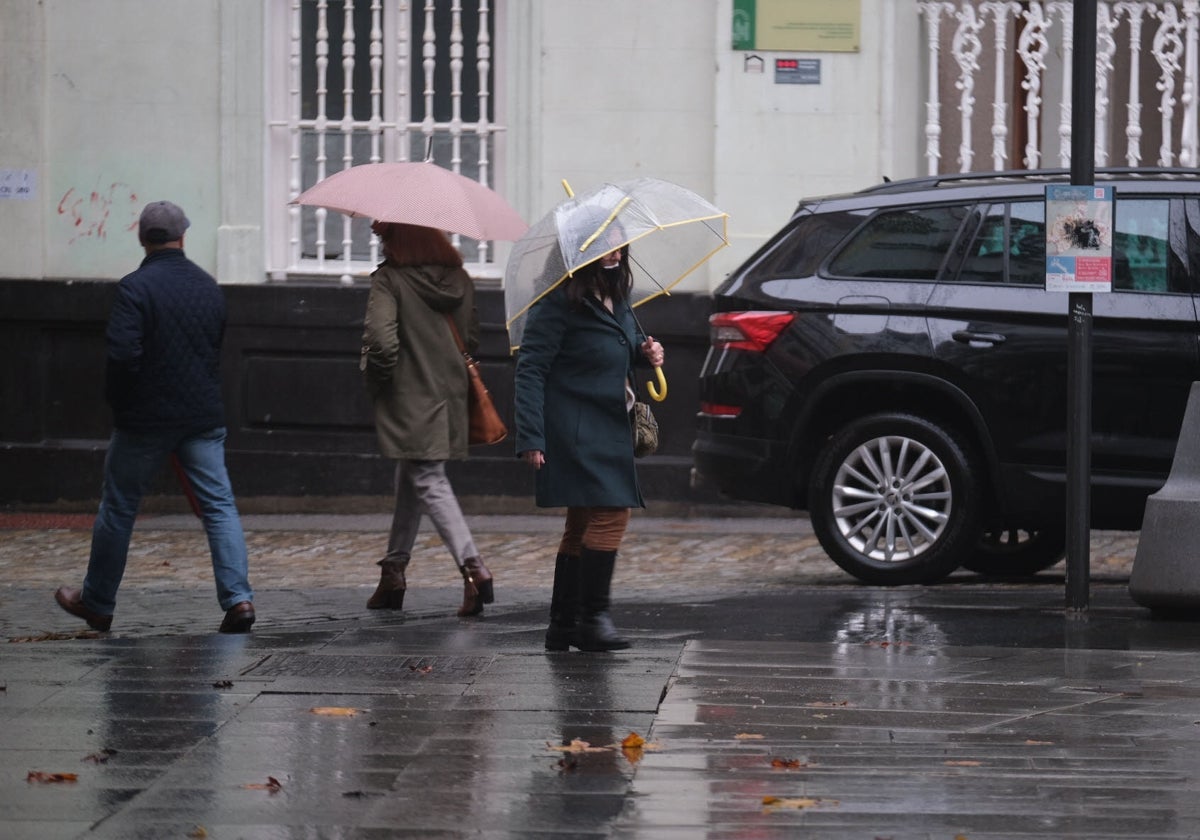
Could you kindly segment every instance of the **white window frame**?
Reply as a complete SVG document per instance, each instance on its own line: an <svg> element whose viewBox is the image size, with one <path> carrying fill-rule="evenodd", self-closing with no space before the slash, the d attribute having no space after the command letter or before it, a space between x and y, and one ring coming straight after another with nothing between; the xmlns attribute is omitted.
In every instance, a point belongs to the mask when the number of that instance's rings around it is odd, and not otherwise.
<svg viewBox="0 0 1200 840"><path fill-rule="evenodd" d="M438 54L432 42L413 44L409 23L414 9L425 13L428 27L435 6L449 7L453 15L476 14L463 8L463 0L348 0L356 7L370 7L379 27L379 39L371 38L371 63L380 60L378 71L372 68L372 114L368 120L301 119L301 50L300 11L303 0L270 0L267 12L266 88L265 223L267 274L271 281L330 279L350 285L365 278L378 264L377 242L358 221L352 234L350 218L334 211L289 205L310 183L302 183L301 133L320 129L335 137L349 132L371 136L371 161L401 161L411 159L412 138L449 138L453 148L449 168L460 171L460 138L470 135L480 135L481 160L469 162L478 165L480 180L502 193L505 127L501 117L504 100L499 91L503 74L498 67L495 44L503 30L505 0L478 0L479 14L491 17L493 39L479 39L477 66L461 68L461 74L484 73L491 84L481 85L479 121L467 123L456 116L444 121L413 121L413 103L409 94L411 74L424 75L436 63L455 61L444 49ZM341 255L331 259L318 247L316 256L302 256L302 214L316 218L318 229L342 231L341 242L325 242ZM476 257L465 266L476 279L500 279L504 270L495 243L480 243L469 249ZM343 62L341 42L326 41L328 63ZM325 176L332 175L346 164L330 155L323 163ZM365 239L370 257L353 259L352 250L362 251ZM341 226L320 224L326 216L344 220ZM348 92L330 89L325 97L342 97ZM431 88L426 84L426 113L432 98ZM310 0L322 8L329 0ZM313 158L319 170L323 162ZM347 248L352 237L355 248Z"/></svg>

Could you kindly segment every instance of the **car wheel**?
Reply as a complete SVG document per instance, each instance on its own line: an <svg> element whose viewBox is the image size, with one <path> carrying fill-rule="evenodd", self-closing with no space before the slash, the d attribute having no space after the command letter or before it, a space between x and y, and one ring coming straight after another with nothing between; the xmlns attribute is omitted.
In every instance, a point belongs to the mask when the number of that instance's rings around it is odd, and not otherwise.
<svg viewBox="0 0 1200 840"><path fill-rule="evenodd" d="M912 414L890 413L869 416L853 421L831 437L816 457L809 490L810 515L814 531L824 549L838 566L859 580L872 585L898 585L932 583L950 574L970 555L981 537L980 492L973 477L979 473L972 450L953 430Z"/></svg>
<svg viewBox="0 0 1200 840"><path fill-rule="evenodd" d="M1033 575L1058 563L1064 555L1066 538L1065 529L1050 527L1030 530L1014 529L985 532L973 555L962 563L964 568L982 575L1005 577L1021 577Z"/></svg>

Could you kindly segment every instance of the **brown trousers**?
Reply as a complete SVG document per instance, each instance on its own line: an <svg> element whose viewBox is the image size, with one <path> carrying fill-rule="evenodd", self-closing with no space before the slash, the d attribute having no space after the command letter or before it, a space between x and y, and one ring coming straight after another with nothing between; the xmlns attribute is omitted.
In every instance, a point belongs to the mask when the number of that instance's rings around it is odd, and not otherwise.
<svg viewBox="0 0 1200 840"><path fill-rule="evenodd" d="M582 548L600 551L615 551L619 549L632 513L629 508L595 507L569 507L566 513L564 531L559 547L559 553L578 557Z"/></svg>

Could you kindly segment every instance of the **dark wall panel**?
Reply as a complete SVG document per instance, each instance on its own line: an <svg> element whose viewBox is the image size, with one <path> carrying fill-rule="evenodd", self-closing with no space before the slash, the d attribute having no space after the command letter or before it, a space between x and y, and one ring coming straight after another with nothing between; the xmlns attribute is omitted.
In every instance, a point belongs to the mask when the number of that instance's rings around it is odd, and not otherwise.
<svg viewBox="0 0 1200 840"><path fill-rule="evenodd" d="M229 312L223 355L230 472L239 497L267 497L388 495L391 491L391 464L378 456L369 403L357 368L367 287L291 283L224 286ZM13 505L95 500L98 494L103 455L110 429L110 414L103 399L104 328L116 284L100 281L0 280L0 497L0 504ZM667 351L668 401L654 406L661 428L660 451L640 464L646 498L681 502L710 500L688 487L698 371L707 351L707 297L681 294L654 300L638 309L643 327L663 343ZM450 473L461 495L530 497L533 480L524 465L515 460L511 438L496 446L477 448L467 462L450 464ZM508 352L502 292L484 287L477 296L483 331L478 357L484 378L501 413L512 423L512 360ZM177 493L170 470L164 469L155 491Z"/></svg>

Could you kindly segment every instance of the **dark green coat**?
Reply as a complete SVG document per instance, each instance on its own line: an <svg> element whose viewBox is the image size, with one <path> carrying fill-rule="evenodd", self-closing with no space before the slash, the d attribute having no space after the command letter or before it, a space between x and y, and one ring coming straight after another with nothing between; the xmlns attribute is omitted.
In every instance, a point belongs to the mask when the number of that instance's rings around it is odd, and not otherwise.
<svg viewBox="0 0 1200 840"><path fill-rule="evenodd" d="M562 286L539 301L529 312L517 360L515 376L515 452L539 450L545 454L545 463L535 474L535 501L540 507L644 507L636 474L631 427L626 401L626 385L636 360L642 359L639 346L644 341L628 303L618 305L614 316L598 300L586 299L578 312L571 309Z"/></svg>
<svg viewBox="0 0 1200 840"><path fill-rule="evenodd" d="M451 311L468 349L473 351L477 343L478 325L472 280L463 269L440 266L396 266L385 261L372 275L364 326L361 366L374 406L374 417L380 451L387 457L397 459L436 460L465 459L468 453L468 379L464 361L458 350L444 313Z"/></svg>

